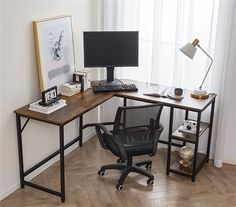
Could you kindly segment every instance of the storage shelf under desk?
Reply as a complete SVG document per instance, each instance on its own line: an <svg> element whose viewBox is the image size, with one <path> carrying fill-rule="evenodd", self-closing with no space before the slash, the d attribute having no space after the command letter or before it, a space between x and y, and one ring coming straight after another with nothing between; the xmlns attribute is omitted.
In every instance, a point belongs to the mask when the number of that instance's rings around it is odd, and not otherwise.
<svg viewBox="0 0 236 207"><path fill-rule="evenodd" d="M192 172L192 165L191 168L187 169L181 169L179 162L180 158L179 157L178 152L174 151L171 156L174 158L170 166L170 172L176 173L178 174L185 175L191 177L193 173ZM196 168L196 172L200 172L199 171L203 166L207 159L207 155L202 153L197 153L197 159Z"/></svg>
<svg viewBox="0 0 236 207"><path fill-rule="evenodd" d="M196 135L194 134L192 134L184 132L179 131L179 128L180 130L182 126L180 126L172 135L172 139L186 142L193 143L193 145L196 141ZM201 122L200 125L200 130L201 128L199 135L199 137L208 129L210 124L205 122Z"/></svg>

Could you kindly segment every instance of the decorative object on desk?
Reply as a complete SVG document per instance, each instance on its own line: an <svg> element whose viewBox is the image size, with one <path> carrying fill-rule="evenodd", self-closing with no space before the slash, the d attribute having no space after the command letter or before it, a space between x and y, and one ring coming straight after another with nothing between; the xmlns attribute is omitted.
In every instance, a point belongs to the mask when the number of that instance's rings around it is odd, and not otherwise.
<svg viewBox="0 0 236 207"><path fill-rule="evenodd" d="M87 90L87 89L91 88L91 72L87 70L79 70L81 71L76 71L73 75L73 79L74 81L78 81L81 82L81 91Z"/></svg>
<svg viewBox="0 0 236 207"><path fill-rule="evenodd" d="M81 83L77 81L73 81L71 82L62 84L61 87L61 95L67 96L71 96L76 94L80 92L81 92Z"/></svg>
<svg viewBox="0 0 236 207"><path fill-rule="evenodd" d="M182 96L183 92L183 89L181 88L175 88L174 91L175 96Z"/></svg>
<svg viewBox="0 0 236 207"><path fill-rule="evenodd" d="M181 159L179 162L180 166L180 168L186 170L190 170L190 168L192 164L192 158L194 154L194 153L193 149L189 146L184 146L182 147L181 147L179 151L179 155Z"/></svg>
<svg viewBox="0 0 236 207"><path fill-rule="evenodd" d="M196 46L200 48L207 56L211 61L207 71L200 86L191 93L191 95L193 98L202 99L206 99L210 96L209 95L206 90L205 91L202 87L207 76L209 72L213 62L213 60L210 56L199 44L199 40L197 39L195 39L192 43L188 43L181 48L180 50L186 55L190 58L193 59L194 56L196 52Z"/></svg>
<svg viewBox="0 0 236 207"><path fill-rule="evenodd" d="M46 106L41 106L43 105L39 104L42 100L40 100L42 99L38 100L30 104L29 110L30 110L46 114L49 114L67 105L66 102L66 100L62 99L60 99L50 105Z"/></svg>
<svg viewBox="0 0 236 207"><path fill-rule="evenodd" d="M72 17L68 15L69 16L63 16L34 21L33 24L35 41L36 53L38 69L40 88L41 91L56 85L60 90L59 86L63 83L67 82L72 81L73 75L74 70L75 72L73 40L72 31ZM60 91L57 92L60 93Z"/></svg>
<svg viewBox="0 0 236 207"><path fill-rule="evenodd" d="M184 121L179 129L180 133L181 132L192 134L196 134L197 124L197 122L192 120L184 120ZM201 132L201 127L200 130Z"/></svg>
<svg viewBox="0 0 236 207"><path fill-rule="evenodd" d="M58 96L57 95L57 86L54 86L42 92L42 101L39 102L40 105L45 106L51 105L53 103L59 100Z"/></svg>
<svg viewBox="0 0 236 207"><path fill-rule="evenodd" d="M180 96L175 94L175 92L170 92L167 94L168 98L173 99L178 101L183 99L184 98L183 94Z"/></svg>

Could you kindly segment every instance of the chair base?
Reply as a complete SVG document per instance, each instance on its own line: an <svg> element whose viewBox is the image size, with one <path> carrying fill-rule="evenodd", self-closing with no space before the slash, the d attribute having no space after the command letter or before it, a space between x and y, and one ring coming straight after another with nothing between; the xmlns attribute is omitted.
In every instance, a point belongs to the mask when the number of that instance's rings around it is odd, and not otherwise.
<svg viewBox="0 0 236 207"><path fill-rule="evenodd" d="M148 171L140 167L144 165L145 165L146 169L148 169L150 170L152 165L152 161L150 160L132 162L132 157L128 157L128 158L127 162L123 163L113 164L102 166L100 170L99 169L98 174L102 176L105 174L105 170L115 169L123 171L116 186L116 187L118 190L122 190L125 179L128 175L131 172L135 172L145 176L149 178L147 182L150 186L151 185L153 184L154 176Z"/></svg>

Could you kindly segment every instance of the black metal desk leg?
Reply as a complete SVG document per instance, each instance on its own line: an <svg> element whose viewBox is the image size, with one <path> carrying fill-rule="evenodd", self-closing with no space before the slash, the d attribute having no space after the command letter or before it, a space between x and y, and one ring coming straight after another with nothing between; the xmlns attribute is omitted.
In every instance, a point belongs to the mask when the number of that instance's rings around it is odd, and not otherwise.
<svg viewBox="0 0 236 207"><path fill-rule="evenodd" d="M187 109L185 112L185 120L188 120L189 116L189 111ZM187 145L186 144L185 140L184 142L183 140L183 146Z"/></svg>
<svg viewBox="0 0 236 207"><path fill-rule="evenodd" d="M83 141L83 115L81 115L79 119L79 135L80 139L79 142L79 146L82 147Z"/></svg>
<svg viewBox="0 0 236 207"><path fill-rule="evenodd" d="M64 159L64 126L60 126L59 128L60 144L60 172L61 188L61 201L64 202L65 200L65 176Z"/></svg>
<svg viewBox="0 0 236 207"><path fill-rule="evenodd" d="M208 137L207 152L207 163L209 160L209 156L211 143L212 129L213 124L214 112L215 104L215 100L214 100L211 105L211 112L210 119L209 132Z"/></svg>
<svg viewBox="0 0 236 207"><path fill-rule="evenodd" d="M173 121L174 109L172 106L170 109L170 115L169 126L169 130L168 145L168 149L167 160L166 175L169 175L170 164L171 160L171 139L173 127Z"/></svg>
<svg viewBox="0 0 236 207"><path fill-rule="evenodd" d="M21 189L22 187L23 189L25 184L24 181L24 168L23 157L22 140L21 122L21 119L19 115L16 115L17 132L18 149L19 163L20 180Z"/></svg>
<svg viewBox="0 0 236 207"><path fill-rule="evenodd" d="M124 107L127 106L127 98L123 98L123 105Z"/></svg>
<svg viewBox="0 0 236 207"><path fill-rule="evenodd" d="M192 182L195 182L196 171L197 163L198 147L199 138L200 128L201 116L201 112L198 112L197 121L196 136L195 146L194 153L193 161L192 174Z"/></svg>
<svg viewBox="0 0 236 207"><path fill-rule="evenodd" d="M187 109L185 112L185 120L188 120L189 112Z"/></svg>

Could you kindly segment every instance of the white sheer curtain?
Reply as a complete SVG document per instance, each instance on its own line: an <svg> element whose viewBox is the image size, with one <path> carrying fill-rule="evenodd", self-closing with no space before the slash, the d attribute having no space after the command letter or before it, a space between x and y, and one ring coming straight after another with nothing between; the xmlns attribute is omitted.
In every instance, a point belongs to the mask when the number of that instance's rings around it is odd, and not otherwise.
<svg viewBox="0 0 236 207"><path fill-rule="evenodd" d="M205 55L199 51L193 61L184 56L179 50L181 46L195 38L199 39L201 44L210 54L214 53L216 23L216 19L218 10L218 3L213 0L203 1L195 0L190 0L186 1L180 0L175 1L171 0L150 0L146 1L140 0L103 0L103 6L104 22L103 26L104 30L139 30L140 45L139 68L123 68L115 70L116 74L119 78L134 78L138 80L193 89L199 86L209 63ZM210 88L206 84L205 87Z"/></svg>
<svg viewBox="0 0 236 207"><path fill-rule="evenodd" d="M107 30L139 30L139 46L139 68L120 68L115 70L116 78L127 78L173 86L193 89L199 86L209 65L209 59L199 50L192 61L179 51L180 47L196 38L200 39L200 44L214 59L213 67L208 76L204 86L209 91L217 92L217 100L213 134L213 139L211 153L215 149L216 166L221 167L224 155L224 146L227 141L227 137L225 132L228 115L227 110L227 105L222 100L229 97L229 79L233 85L232 76L232 67L234 63L235 56L231 58L231 65L228 64L229 58L227 55L231 52L235 53L230 43L233 39L232 32L234 32L233 23L235 3L233 0L210 0L206 1L202 0L134 0L102 0L102 29ZM200 147L203 151L204 143ZM203 118L210 116L207 113Z"/></svg>
<svg viewBox="0 0 236 207"><path fill-rule="evenodd" d="M216 123L215 131L216 140L214 162L216 167L221 167L223 161L232 164L236 164L236 150L235 152L236 141L235 137L236 131L235 125L236 121L236 92L235 94L236 83L235 79L236 75L236 31L236 1L232 0L220 0L218 22L216 34L216 44L214 58L215 62L214 67L212 71L212 78L211 85L214 90L218 92L217 96L218 110L215 117Z"/></svg>

